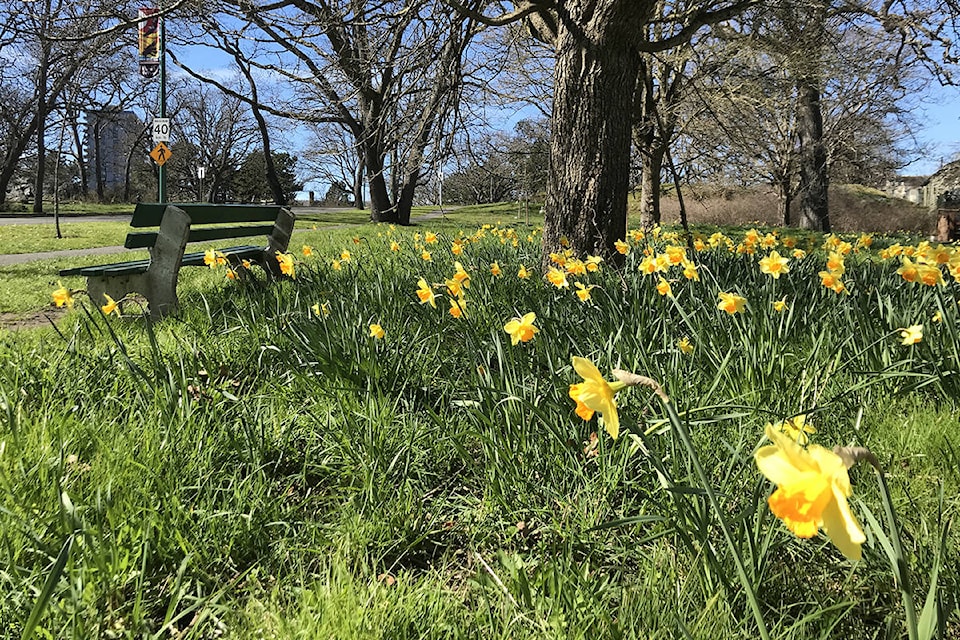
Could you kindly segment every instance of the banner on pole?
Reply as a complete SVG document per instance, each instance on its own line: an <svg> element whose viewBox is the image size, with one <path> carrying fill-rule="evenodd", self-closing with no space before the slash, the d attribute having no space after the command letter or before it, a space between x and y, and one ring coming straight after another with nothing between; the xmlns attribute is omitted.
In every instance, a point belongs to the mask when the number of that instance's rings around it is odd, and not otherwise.
<svg viewBox="0 0 960 640"><path fill-rule="evenodd" d="M140 8L138 14L139 21L138 25L139 39L139 64L140 74L146 78L152 78L158 73L160 62L160 53L161 49L158 12L158 8Z"/></svg>

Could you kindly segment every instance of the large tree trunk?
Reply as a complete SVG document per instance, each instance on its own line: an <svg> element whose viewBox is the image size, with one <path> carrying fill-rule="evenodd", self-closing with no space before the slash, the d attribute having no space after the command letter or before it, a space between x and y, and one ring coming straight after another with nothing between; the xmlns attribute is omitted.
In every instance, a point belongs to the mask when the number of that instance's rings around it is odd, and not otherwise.
<svg viewBox="0 0 960 640"><path fill-rule="evenodd" d="M650 229L660 223L661 219L660 199L661 193L661 176L665 151L665 147L661 144L650 145L642 154L641 171L641 198L640 207L642 228Z"/></svg>
<svg viewBox="0 0 960 640"><path fill-rule="evenodd" d="M411 175L405 176L403 185L400 189L399 196L397 202L397 211L398 223L404 225L409 225L414 196L419 178L419 172L414 171Z"/></svg>
<svg viewBox="0 0 960 640"><path fill-rule="evenodd" d="M361 210L365 209L365 205L363 193L364 169L364 163L361 157L358 161L354 172L352 189L353 191L354 207Z"/></svg>
<svg viewBox="0 0 960 640"><path fill-rule="evenodd" d="M383 170L383 161L375 149L366 149L366 162L371 214L371 222L385 222L398 223L397 211L391 202Z"/></svg>
<svg viewBox="0 0 960 640"><path fill-rule="evenodd" d="M819 89L813 78L803 77L798 82L798 122L800 145L800 218L799 223L802 228L830 232L830 225L828 211L828 192L829 178L827 168L826 149L823 138L823 124Z"/></svg>
<svg viewBox="0 0 960 640"><path fill-rule="evenodd" d="M639 59L639 52L629 44L640 36L630 33L625 14L637 14L633 0L608 0L588 18L568 15L583 12L582 6L571 6L559 25L556 44L555 93L552 116L551 167L545 206L544 264L550 252L558 251L564 236L575 253L600 255L616 264L623 262L613 243L625 237L627 196L629 187L631 137Z"/></svg>
<svg viewBox="0 0 960 640"><path fill-rule="evenodd" d="M778 213L778 217L783 227L788 227L791 223L791 205L792 201L791 182L791 178L788 173L786 176L780 176L776 183L777 191Z"/></svg>
<svg viewBox="0 0 960 640"><path fill-rule="evenodd" d="M80 132L79 113L76 111L70 110L70 127L74 145L76 150L76 155L79 173L80 183L80 194L82 199L86 199L89 193L87 165Z"/></svg>

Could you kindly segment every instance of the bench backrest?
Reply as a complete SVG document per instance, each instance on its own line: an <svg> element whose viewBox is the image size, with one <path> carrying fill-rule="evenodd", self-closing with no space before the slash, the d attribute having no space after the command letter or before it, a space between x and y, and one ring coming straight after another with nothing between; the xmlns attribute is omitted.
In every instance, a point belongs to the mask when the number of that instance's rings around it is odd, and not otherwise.
<svg viewBox="0 0 960 640"><path fill-rule="evenodd" d="M270 236L277 220L285 208L278 205L222 205L203 203L175 203L175 206L187 213L190 218L190 230L187 242L204 242L223 239L258 236ZM134 228L159 227L167 205L158 203L137 203L130 225ZM144 248L151 248L156 244L158 232L154 231L129 233L124 246L129 249ZM205 226L203 225L238 225L236 226ZM263 221L270 224L249 224Z"/></svg>

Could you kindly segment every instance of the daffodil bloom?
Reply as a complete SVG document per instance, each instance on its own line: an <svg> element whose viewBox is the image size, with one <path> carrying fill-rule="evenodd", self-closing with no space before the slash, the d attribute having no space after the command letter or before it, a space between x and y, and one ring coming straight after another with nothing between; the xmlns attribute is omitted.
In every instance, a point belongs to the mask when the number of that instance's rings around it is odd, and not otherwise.
<svg viewBox="0 0 960 640"><path fill-rule="evenodd" d="M587 271L585 263L583 261L576 259L568 261L565 267L567 273L571 275L584 275Z"/></svg>
<svg viewBox="0 0 960 640"><path fill-rule="evenodd" d="M395 252L399 252L401 249L401 247L399 243L395 241L391 241L390 247L391 251Z"/></svg>
<svg viewBox="0 0 960 640"><path fill-rule="evenodd" d="M567 281L566 274L558 269L551 267L546 276L547 280L553 284L557 288L569 287L569 282Z"/></svg>
<svg viewBox="0 0 960 640"><path fill-rule="evenodd" d="M787 308L787 304L785 298L784 299L773 301L772 304L773 307L776 312L783 312Z"/></svg>
<svg viewBox="0 0 960 640"><path fill-rule="evenodd" d="M313 250L312 246L308 245L303 245L302 249L302 253L304 257L309 257L313 255Z"/></svg>
<svg viewBox="0 0 960 640"><path fill-rule="evenodd" d="M57 307L61 307L65 306L69 308L72 308L74 301L70 290L66 289L58 280L58 288L52 292L52 297L53 301Z"/></svg>
<svg viewBox="0 0 960 640"><path fill-rule="evenodd" d="M204 264L211 268L215 268L217 266L216 253L213 249L209 249L204 252Z"/></svg>
<svg viewBox="0 0 960 640"><path fill-rule="evenodd" d="M825 287L835 289L836 285L841 282L837 274L829 271L820 271L818 274L821 280L821 284Z"/></svg>
<svg viewBox="0 0 960 640"><path fill-rule="evenodd" d="M369 325L369 336L379 340L384 338L385 332L381 325L376 323L374 323Z"/></svg>
<svg viewBox="0 0 960 640"><path fill-rule="evenodd" d="M451 252L453 255L460 256L463 251L463 245L458 242L454 242L451 247Z"/></svg>
<svg viewBox="0 0 960 640"><path fill-rule="evenodd" d="M827 270L837 275L843 275L845 272L844 256L838 252L831 252L828 257L826 265Z"/></svg>
<svg viewBox="0 0 960 640"><path fill-rule="evenodd" d="M685 336L677 342L677 347L685 354L691 354L694 350L694 346L690 343L689 338Z"/></svg>
<svg viewBox="0 0 960 640"><path fill-rule="evenodd" d="M449 311L450 315L457 319L466 317L466 300L462 297L455 298L451 297L449 301L450 306Z"/></svg>
<svg viewBox="0 0 960 640"><path fill-rule="evenodd" d="M698 270L695 264L691 260L686 260L683 264L683 276L689 280L698 281L700 280Z"/></svg>
<svg viewBox="0 0 960 640"><path fill-rule="evenodd" d="M282 273L292 278L296 276L295 272L294 259L293 255L289 253L283 253L277 252L276 257Z"/></svg>
<svg viewBox="0 0 960 640"><path fill-rule="evenodd" d="M252 265L249 259L241 259L241 264L243 268L248 270L250 269Z"/></svg>
<svg viewBox="0 0 960 640"><path fill-rule="evenodd" d="M585 261L585 265L588 272L596 272L600 270L600 265L603 261L603 258L599 256L588 255Z"/></svg>
<svg viewBox="0 0 960 640"><path fill-rule="evenodd" d="M334 271L340 271L342 268L341 261L336 259L335 259L331 262L331 266Z"/></svg>
<svg viewBox="0 0 960 640"><path fill-rule="evenodd" d="M430 252L424 249L421 254L421 257L423 261L432 261L432 257Z"/></svg>
<svg viewBox="0 0 960 640"><path fill-rule="evenodd" d="M912 345L921 342L923 338L923 325L913 325L899 331L902 339L901 345Z"/></svg>
<svg viewBox="0 0 960 640"><path fill-rule="evenodd" d="M767 424L765 434L774 444L762 447L755 453L755 461L761 473L778 487L768 500L771 512L783 521L789 530L802 539L813 537L821 528L831 541L849 560L860 560L861 546L866 538L856 518L850 510L847 499L852 493L847 468L839 455L823 447L812 445L805 449L786 434Z"/></svg>
<svg viewBox="0 0 960 640"><path fill-rule="evenodd" d="M229 267L226 271L226 277L231 280L235 280L237 279L237 275L236 271Z"/></svg>
<svg viewBox="0 0 960 640"><path fill-rule="evenodd" d="M517 274L518 279L525 279L529 278L529 273L525 266L521 264Z"/></svg>
<svg viewBox="0 0 960 640"><path fill-rule="evenodd" d="M799 249L799 248L794 250L792 254L794 259L801 260L806 257L806 253L803 249Z"/></svg>
<svg viewBox="0 0 960 640"><path fill-rule="evenodd" d="M574 369L583 378L583 382L569 386L569 397L576 402L576 414L585 420L591 420L595 412L601 414L604 428L614 440L618 439L620 422L614 398L615 393L626 387L626 383L619 381L607 382L595 365L587 359L574 356L572 360Z"/></svg>
<svg viewBox="0 0 960 640"><path fill-rule="evenodd" d="M919 282L928 286L945 285L942 273L939 266L927 265L919 265L917 268Z"/></svg>
<svg viewBox="0 0 960 640"><path fill-rule="evenodd" d="M435 293L425 279L421 278L418 282L418 287L416 294L418 297L421 304L429 303L431 307L436 308Z"/></svg>
<svg viewBox="0 0 960 640"><path fill-rule="evenodd" d="M454 262L455 272L453 277L464 289L468 289L470 286L470 277L468 273L464 268L460 262Z"/></svg>
<svg viewBox="0 0 960 640"><path fill-rule="evenodd" d="M665 248L665 254L668 260L671 265L680 265L686 258L686 251L684 247L672 245Z"/></svg>
<svg viewBox="0 0 960 640"><path fill-rule="evenodd" d="M656 288L659 294L663 296L672 296L672 289L670 283L661 277L658 282Z"/></svg>
<svg viewBox="0 0 960 640"><path fill-rule="evenodd" d="M761 272L769 275L777 280L782 274L789 272L788 259L782 256L776 251L772 251L769 255L761 259L759 262Z"/></svg>
<svg viewBox="0 0 960 640"><path fill-rule="evenodd" d="M100 307L104 315L109 315L114 312L119 318L120 316L119 304L108 294L104 293L104 296L107 302Z"/></svg>
<svg viewBox="0 0 960 640"><path fill-rule="evenodd" d="M938 323L942 323L942 315L940 311L937 311L932 317L932 321Z"/></svg>
<svg viewBox="0 0 960 640"><path fill-rule="evenodd" d="M501 275L502 271L497 261L490 264L490 270L492 275L496 277Z"/></svg>
<svg viewBox="0 0 960 640"><path fill-rule="evenodd" d="M577 289L576 294L578 298L581 302L588 302L591 298L590 290L596 286L594 285L586 286L579 282L576 282L575 285Z"/></svg>
<svg viewBox="0 0 960 640"><path fill-rule="evenodd" d="M791 249L795 248L797 241L795 237L789 236L785 236L781 241L782 245L787 249Z"/></svg>
<svg viewBox="0 0 960 640"><path fill-rule="evenodd" d="M641 260L638 268L640 272L649 275L656 273L660 270L655 259L649 256L647 256Z"/></svg>
<svg viewBox="0 0 960 640"><path fill-rule="evenodd" d="M536 317L535 312L530 312L521 317L516 317L507 322L503 327L504 331L510 335L512 345L516 345L519 342L529 342L539 330L534 324Z"/></svg>
<svg viewBox="0 0 960 640"><path fill-rule="evenodd" d="M902 266L896 272L907 282L914 283L918 281L919 277L919 271L918 266L906 257L902 257Z"/></svg>
<svg viewBox="0 0 960 640"><path fill-rule="evenodd" d="M341 262L349 262L351 259L351 255L350 251L346 250L343 250L340 257Z"/></svg>
<svg viewBox="0 0 960 640"><path fill-rule="evenodd" d="M816 430L812 425L806 422L806 416L802 414L774 424L772 426L782 432L801 445L806 445L808 441L808 434L815 434Z"/></svg>
<svg viewBox="0 0 960 640"><path fill-rule="evenodd" d="M424 242L430 244L437 242L437 237L435 233L431 232L427 232L424 237Z"/></svg>
<svg viewBox="0 0 960 640"><path fill-rule="evenodd" d="M623 255L627 255L630 250L630 246L625 242L621 240L618 240L614 243L616 251Z"/></svg>
<svg viewBox="0 0 960 640"><path fill-rule="evenodd" d="M735 314L744 310L746 303L746 299L745 298L733 293L720 292L717 308L726 312L731 315Z"/></svg>

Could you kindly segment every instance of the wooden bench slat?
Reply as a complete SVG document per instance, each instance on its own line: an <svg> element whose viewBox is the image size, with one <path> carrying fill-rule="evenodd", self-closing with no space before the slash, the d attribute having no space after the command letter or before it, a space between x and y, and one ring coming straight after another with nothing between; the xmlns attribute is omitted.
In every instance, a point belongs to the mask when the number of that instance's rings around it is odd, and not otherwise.
<svg viewBox="0 0 960 640"><path fill-rule="evenodd" d="M184 211L190 216L192 225L223 223L262 222L273 222L277 219L281 206L277 205L220 205L204 203L177 203L176 206ZM138 203L130 223L133 228L156 227L160 225L166 205L155 203Z"/></svg>
<svg viewBox="0 0 960 640"><path fill-rule="evenodd" d="M259 257L263 252L263 247L247 245L221 249L217 249L222 253L229 258L236 260ZM196 252L183 255L181 266L197 266L204 265L205 252Z"/></svg>
<svg viewBox="0 0 960 640"><path fill-rule="evenodd" d="M236 227L220 227L197 229L191 228L188 237L188 243L213 241L222 239L258 236L269 236L273 229L273 224L268 225L260 225ZM146 248L153 247L158 236L158 232L134 232L127 235L124 246L129 249Z"/></svg>

